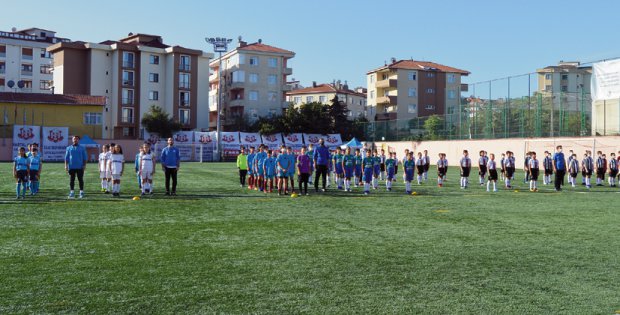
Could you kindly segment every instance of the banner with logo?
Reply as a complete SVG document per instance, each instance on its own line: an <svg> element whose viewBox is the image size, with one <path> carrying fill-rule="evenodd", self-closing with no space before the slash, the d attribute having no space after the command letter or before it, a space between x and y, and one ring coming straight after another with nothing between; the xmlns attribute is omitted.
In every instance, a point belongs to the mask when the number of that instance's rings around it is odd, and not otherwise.
<svg viewBox="0 0 620 315"><path fill-rule="evenodd" d="M239 132L221 132L222 139L221 140L222 155L224 159L229 160L234 159L240 152L240 145L241 145L239 136Z"/></svg>
<svg viewBox="0 0 620 315"><path fill-rule="evenodd" d="M303 137L301 133L294 133L292 134L284 135L283 138L284 138L284 142L287 147L291 146L295 154L299 154L301 149L304 145L303 141Z"/></svg>
<svg viewBox="0 0 620 315"><path fill-rule="evenodd" d="M620 99L620 59L606 61L595 63L593 65L593 74L591 80L591 96L593 101L599 100Z"/></svg>
<svg viewBox="0 0 620 315"><path fill-rule="evenodd" d="M311 144L313 144L313 146L317 146L319 142L320 139L325 139L326 137L320 134L304 134L304 141L307 146Z"/></svg>
<svg viewBox="0 0 620 315"><path fill-rule="evenodd" d="M282 141L282 137L280 133L275 133L277 134L267 135L262 135L262 141L265 146L272 150L279 150L281 145L283 144Z"/></svg>
<svg viewBox="0 0 620 315"><path fill-rule="evenodd" d="M203 162L214 161L214 153L216 145L217 136L217 132L213 131L214 132L194 132L194 137L195 145L195 152L194 156L196 161L202 160ZM202 159L200 158L202 153ZM202 147L202 152L200 151Z"/></svg>
<svg viewBox="0 0 620 315"><path fill-rule="evenodd" d="M40 144L40 126L20 125L14 125L13 140L13 157L17 156L18 151L19 147L23 147L27 149L28 145L34 143Z"/></svg>
<svg viewBox="0 0 620 315"><path fill-rule="evenodd" d="M159 134L155 133L150 133L145 130L144 133L144 141L148 143L152 146L153 146L160 141L160 138Z"/></svg>
<svg viewBox="0 0 620 315"><path fill-rule="evenodd" d="M69 144L69 127L42 127L42 140L41 149L42 159L45 161L64 161L66 148Z"/></svg>
<svg viewBox="0 0 620 315"><path fill-rule="evenodd" d="M325 138L325 145L331 149L336 149L336 148L341 146L342 144L341 134L328 134Z"/></svg>
<svg viewBox="0 0 620 315"><path fill-rule="evenodd" d="M262 143L261 140L261 136L257 133L249 133L241 132L239 133L240 137L240 144L249 149L249 147L253 147L258 148L258 146Z"/></svg>

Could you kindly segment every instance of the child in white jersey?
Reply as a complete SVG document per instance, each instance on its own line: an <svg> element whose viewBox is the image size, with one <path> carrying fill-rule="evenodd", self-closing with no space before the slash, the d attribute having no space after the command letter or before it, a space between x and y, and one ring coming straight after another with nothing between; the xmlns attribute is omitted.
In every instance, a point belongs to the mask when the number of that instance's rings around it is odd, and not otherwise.
<svg viewBox="0 0 620 315"><path fill-rule="evenodd" d="M155 165L156 163L150 149L150 144L144 144L141 149L140 160L140 164L139 173L141 178L142 184L141 188L142 190L141 195L149 194L153 195L152 186L153 176L155 173Z"/></svg>
<svg viewBox="0 0 620 315"><path fill-rule="evenodd" d="M107 192L108 188L108 182L107 163L109 156L108 152L109 150L109 145L107 144L102 146L102 151L99 155L99 175L101 182L101 192Z"/></svg>
<svg viewBox="0 0 620 315"><path fill-rule="evenodd" d="M125 162L121 146L119 145L115 145L112 151L112 153L108 162L108 170L110 173L112 180L112 192L113 196L120 196L120 188L121 178L123 174L124 168L124 162Z"/></svg>

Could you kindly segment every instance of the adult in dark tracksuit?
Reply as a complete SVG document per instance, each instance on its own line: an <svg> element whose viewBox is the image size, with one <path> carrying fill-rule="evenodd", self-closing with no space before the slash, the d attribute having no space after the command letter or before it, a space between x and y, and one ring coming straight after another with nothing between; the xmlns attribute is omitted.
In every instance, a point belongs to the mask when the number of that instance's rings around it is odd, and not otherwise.
<svg viewBox="0 0 620 315"><path fill-rule="evenodd" d="M564 178L566 171L566 162L564 156L562 152L562 146L557 146L556 151L553 157L553 167L555 175L555 180L554 182L556 191L561 191L561 187L564 183Z"/></svg>
<svg viewBox="0 0 620 315"><path fill-rule="evenodd" d="M72 144L66 148L65 159L65 171L69 174L70 178L70 189L69 198L71 199L75 198L74 187L75 181L76 176L79 183L80 194L79 192L79 198L84 198L84 183L83 179L84 173L86 167L87 159L87 153L85 148L79 144L80 137L76 135L72 139Z"/></svg>
<svg viewBox="0 0 620 315"><path fill-rule="evenodd" d="M318 193L319 178L322 178L322 190L325 191L326 185L326 179L328 171L328 163L330 162L329 155L329 150L324 144L324 140L320 139L318 147L314 151L313 158L313 162L316 174L314 183L315 189Z"/></svg>
<svg viewBox="0 0 620 315"><path fill-rule="evenodd" d="M160 159L165 176L165 183L166 195L176 196L177 178L177 174L180 167L180 153L178 148L174 147L174 142L172 138L168 138L167 142L168 146L163 149L161 155ZM172 178L172 190L170 190L170 181Z"/></svg>

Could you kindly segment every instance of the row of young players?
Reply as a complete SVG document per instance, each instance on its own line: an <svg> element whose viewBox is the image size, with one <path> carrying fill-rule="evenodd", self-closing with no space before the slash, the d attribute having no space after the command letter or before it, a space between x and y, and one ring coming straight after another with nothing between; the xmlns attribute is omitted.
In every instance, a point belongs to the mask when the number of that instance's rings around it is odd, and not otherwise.
<svg viewBox="0 0 620 315"><path fill-rule="evenodd" d="M121 182L121 178L124 172L124 165L125 161L121 145L111 143L103 146L102 151L99 156L99 171L101 183L101 192L110 193L116 197L120 196ZM155 160L149 144L145 143L139 147L139 152L136 156L135 161L135 168L138 184L141 190L141 195L149 194L153 194L152 186L153 176L155 173Z"/></svg>
<svg viewBox="0 0 620 315"><path fill-rule="evenodd" d="M16 199L25 199L26 191L29 190L32 196L36 195L39 191L40 178L43 164L40 156L38 153L38 143L28 144L28 151L23 147L18 148L18 155L14 158L13 169L13 175L16 180Z"/></svg>

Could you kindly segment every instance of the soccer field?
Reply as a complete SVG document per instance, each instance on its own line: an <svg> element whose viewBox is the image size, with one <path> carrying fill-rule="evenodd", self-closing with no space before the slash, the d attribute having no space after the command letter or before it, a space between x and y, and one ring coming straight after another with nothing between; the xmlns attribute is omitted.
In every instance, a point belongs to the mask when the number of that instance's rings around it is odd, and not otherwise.
<svg viewBox="0 0 620 315"><path fill-rule="evenodd" d="M203 164L186 162L179 171L178 197L163 197L163 174L159 169L155 179L156 196L135 201L130 198L139 193L134 175L124 175L120 199L100 193L95 164L87 169L86 200L67 200L68 180L60 164L45 164L40 195L16 201L10 163L2 163L0 204L0 313L320 313L424 313L459 314L463 313L612 314L620 308L620 247L618 189L604 187L567 189L559 194L552 187L540 185L540 192L530 193L519 176L515 190L488 193L477 184L475 173L469 190L459 190L456 169L451 167L446 188L437 188L434 178L422 186L413 185L418 196L406 196L400 176L393 193L381 189L363 197L360 187L352 193L331 191L300 198L280 197L239 188L236 170L232 163Z"/></svg>

